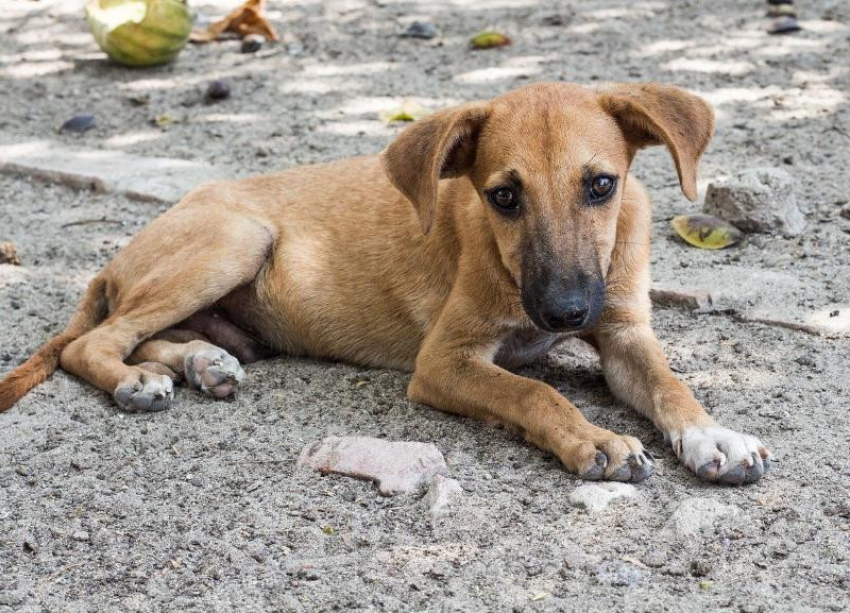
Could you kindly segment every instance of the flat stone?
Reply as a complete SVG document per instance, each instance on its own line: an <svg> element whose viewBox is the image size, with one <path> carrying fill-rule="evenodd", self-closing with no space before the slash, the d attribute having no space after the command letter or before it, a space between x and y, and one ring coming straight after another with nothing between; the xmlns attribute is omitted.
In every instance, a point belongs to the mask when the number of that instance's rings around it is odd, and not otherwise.
<svg viewBox="0 0 850 613"><path fill-rule="evenodd" d="M599 583L605 584L617 587L634 587L641 583L646 577L645 573L633 566L628 564L613 562L606 562L597 566L596 571L596 578Z"/></svg>
<svg viewBox="0 0 850 613"><path fill-rule="evenodd" d="M604 482L582 485L576 488L569 496L568 500L572 506L586 510L591 513L596 513L605 510L613 500L624 498L634 498L637 494L636 488L630 484L615 482Z"/></svg>
<svg viewBox="0 0 850 613"><path fill-rule="evenodd" d="M392 495L417 491L426 485L436 475L445 475L449 472L443 456L434 444L417 442L393 442L367 437L331 437L305 446L297 462L297 466L326 474L333 473L374 481L383 495Z"/></svg>
<svg viewBox="0 0 850 613"><path fill-rule="evenodd" d="M703 208L703 212L725 219L743 231L776 234L781 234L786 237L798 236L806 228L806 219L798 207L796 197L797 181L786 171L776 168L752 168L744 170L729 178L713 182L708 186Z"/></svg>
<svg viewBox="0 0 850 613"><path fill-rule="evenodd" d="M425 502L428 506L432 519L437 519L447 514L451 509L453 502L463 494L463 490L457 480L448 478L438 474L431 478L428 491L425 497Z"/></svg>
<svg viewBox="0 0 850 613"><path fill-rule="evenodd" d="M100 192L118 193L132 199L167 204L176 203L190 190L206 182L227 178L221 170L202 162L166 158L134 156L120 151L70 148L52 140L34 140L21 143L0 143L0 172L28 176L43 180L61 183L75 188L90 189Z"/></svg>
<svg viewBox="0 0 850 613"><path fill-rule="evenodd" d="M674 306L682 308L706 309L712 311L744 311L765 304L786 304L798 295L803 296L806 292L805 286L800 279L789 273L744 267L724 268L673 270L669 272L655 282L650 294L654 303L660 306Z"/></svg>
<svg viewBox="0 0 850 613"><path fill-rule="evenodd" d="M657 306L664 308L681 308L690 310L699 309L707 309L711 307L712 303L712 295L707 291L696 289L688 289L671 287L655 286L650 288L650 300Z"/></svg>
<svg viewBox="0 0 850 613"><path fill-rule="evenodd" d="M741 510L735 506L724 504L709 498L694 497L682 500L668 522L667 527L669 532L673 532L678 537L684 539L693 539L712 532L722 523L736 523L741 514Z"/></svg>

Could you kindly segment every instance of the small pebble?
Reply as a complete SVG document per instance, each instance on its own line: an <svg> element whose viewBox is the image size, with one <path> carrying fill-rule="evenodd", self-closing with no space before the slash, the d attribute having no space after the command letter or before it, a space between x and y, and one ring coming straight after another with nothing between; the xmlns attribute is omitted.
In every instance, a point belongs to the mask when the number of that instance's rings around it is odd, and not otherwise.
<svg viewBox="0 0 850 613"><path fill-rule="evenodd" d="M73 540L80 542L88 542L90 539L90 535L88 531L83 530L74 532L71 536Z"/></svg>
<svg viewBox="0 0 850 613"><path fill-rule="evenodd" d="M241 49L240 48L241 53L254 53L260 50L265 42L265 38L263 36L256 34L252 34L247 36L242 40Z"/></svg>
<svg viewBox="0 0 850 613"><path fill-rule="evenodd" d="M769 34L775 35L791 33L799 31L802 29L794 16L782 16L773 21L767 30Z"/></svg>
<svg viewBox="0 0 850 613"><path fill-rule="evenodd" d="M227 82L220 80L214 80L209 85L207 89L206 96L208 100L217 101L227 99L231 93L231 88Z"/></svg>
<svg viewBox="0 0 850 613"><path fill-rule="evenodd" d="M95 127L95 116L91 114L81 114L73 117L65 122L60 128L60 132L83 133Z"/></svg>
<svg viewBox="0 0 850 613"><path fill-rule="evenodd" d="M435 38L437 35L437 29L431 24L426 22L414 21L407 29L403 35L407 37L414 38L424 39L426 40Z"/></svg>

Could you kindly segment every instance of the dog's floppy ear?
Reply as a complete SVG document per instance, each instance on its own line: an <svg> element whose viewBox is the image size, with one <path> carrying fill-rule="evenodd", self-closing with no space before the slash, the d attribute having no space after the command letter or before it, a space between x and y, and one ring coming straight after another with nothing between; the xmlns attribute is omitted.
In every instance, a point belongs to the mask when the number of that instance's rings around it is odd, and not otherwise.
<svg viewBox="0 0 850 613"><path fill-rule="evenodd" d="M681 187L685 196L693 202L697 199L696 175L698 162L714 134L714 114L710 105L704 100L677 87L650 83L637 84L619 84L601 87L598 91L603 108L617 120L630 144L636 149L652 145L666 144L675 162Z"/></svg>
<svg viewBox="0 0 850 613"><path fill-rule="evenodd" d="M381 155L383 166L391 181L413 204L419 217L423 232L428 233L435 218L439 179L461 176L471 168L475 160L478 133L488 113L486 105L482 103L471 103L460 107L439 111L417 121L401 133Z"/></svg>

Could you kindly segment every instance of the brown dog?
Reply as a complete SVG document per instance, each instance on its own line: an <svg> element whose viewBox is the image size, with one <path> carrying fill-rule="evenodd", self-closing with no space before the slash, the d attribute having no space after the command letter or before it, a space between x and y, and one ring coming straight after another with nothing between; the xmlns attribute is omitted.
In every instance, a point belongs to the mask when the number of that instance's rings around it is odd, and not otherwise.
<svg viewBox="0 0 850 613"><path fill-rule="evenodd" d="M628 171L637 149L664 143L674 158L684 195L696 199L696 166L713 133L713 112L704 101L677 88L652 84L611 86L596 91L573 85L546 83L527 87L486 102L440 111L406 129L381 155L289 170L272 175L199 187L149 226L94 279L68 328L0 383L0 409L7 409L58 366L111 393L124 411L168 409L173 397L173 381L183 375L190 386L217 397L232 395L243 375L239 362L257 359L265 351L339 359L371 366L412 370L409 399L459 414L496 420L520 428L529 440L557 455L568 469L586 479L643 480L654 468L638 440L594 426L557 390L506 370L537 358L569 336L579 336L597 348L606 379L614 393L653 421L689 468L705 479L734 483L756 482L769 466L769 452L757 439L717 426L669 367L650 326L649 263L650 203L642 185Z"/></svg>

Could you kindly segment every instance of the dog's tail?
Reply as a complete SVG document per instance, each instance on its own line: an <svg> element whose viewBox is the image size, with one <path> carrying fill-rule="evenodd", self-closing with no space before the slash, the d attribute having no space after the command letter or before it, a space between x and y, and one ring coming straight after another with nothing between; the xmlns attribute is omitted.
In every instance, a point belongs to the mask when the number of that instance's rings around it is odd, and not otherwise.
<svg viewBox="0 0 850 613"><path fill-rule="evenodd" d="M76 312L63 332L56 336L44 345L29 359L6 376L0 383L0 412L9 409L33 388L47 379L58 367L61 353L67 345L95 327L104 319L106 312L105 282L101 277L97 277L90 284L85 295Z"/></svg>

